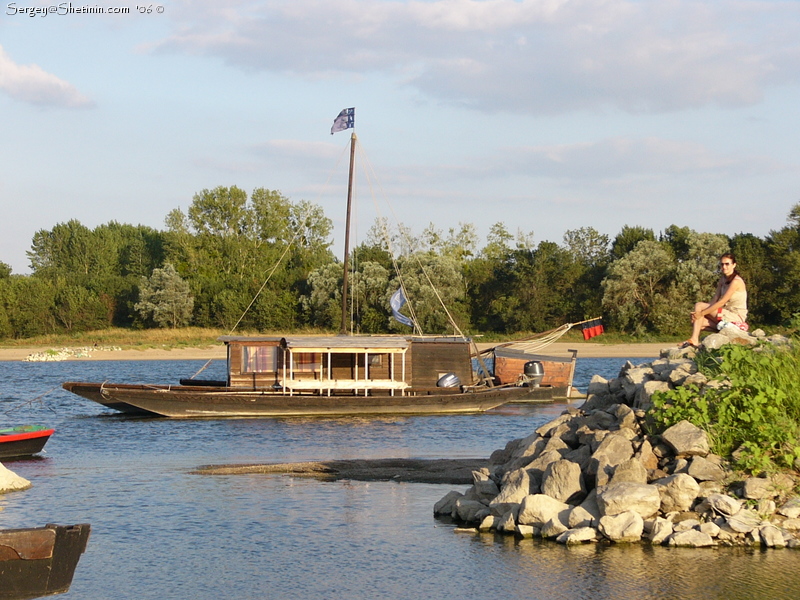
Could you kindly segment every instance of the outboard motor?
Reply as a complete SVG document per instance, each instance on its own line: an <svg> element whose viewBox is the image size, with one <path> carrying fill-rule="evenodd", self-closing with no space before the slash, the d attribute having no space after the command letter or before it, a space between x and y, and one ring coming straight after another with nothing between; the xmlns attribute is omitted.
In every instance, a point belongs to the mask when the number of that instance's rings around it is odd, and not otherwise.
<svg viewBox="0 0 800 600"><path fill-rule="evenodd" d="M523 371L523 375L526 385L530 387L539 387L544 377L544 369L542 363L539 361L529 361L524 364Z"/></svg>
<svg viewBox="0 0 800 600"><path fill-rule="evenodd" d="M439 387L448 388L459 387L461 384L460 378L454 373L448 373L439 378L436 385Z"/></svg>

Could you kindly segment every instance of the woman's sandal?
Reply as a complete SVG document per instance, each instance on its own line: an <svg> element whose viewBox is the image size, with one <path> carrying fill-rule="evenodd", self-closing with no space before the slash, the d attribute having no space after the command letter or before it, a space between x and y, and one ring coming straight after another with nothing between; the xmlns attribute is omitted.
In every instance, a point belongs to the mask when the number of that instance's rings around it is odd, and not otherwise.
<svg viewBox="0 0 800 600"><path fill-rule="evenodd" d="M693 348L697 348L698 346L693 343L689 340L687 340L678 345L679 350L680 349Z"/></svg>

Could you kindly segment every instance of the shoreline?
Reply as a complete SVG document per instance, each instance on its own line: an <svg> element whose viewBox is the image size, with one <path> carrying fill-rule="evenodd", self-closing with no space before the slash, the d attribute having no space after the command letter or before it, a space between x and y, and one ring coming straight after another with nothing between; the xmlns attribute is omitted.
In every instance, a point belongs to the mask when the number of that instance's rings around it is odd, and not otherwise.
<svg viewBox="0 0 800 600"><path fill-rule="evenodd" d="M226 348L222 343L208 346L192 348L156 349L158 348L113 350L107 349L88 349L88 355L68 357L66 361L155 360L226 360ZM670 342L656 343L639 343L602 345L582 342L577 343L557 342L542 350L541 354L550 356L571 357L570 349L578 350L578 358L658 358L661 349L671 347ZM0 361L23 361L32 354L63 349L48 347L20 347L18 348L0 348ZM478 343L480 350L497 344Z"/></svg>

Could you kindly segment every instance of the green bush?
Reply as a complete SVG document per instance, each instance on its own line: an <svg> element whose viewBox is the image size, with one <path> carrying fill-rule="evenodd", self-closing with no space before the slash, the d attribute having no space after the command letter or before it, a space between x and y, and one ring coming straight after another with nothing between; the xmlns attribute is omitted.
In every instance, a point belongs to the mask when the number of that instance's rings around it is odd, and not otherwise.
<svg viewBox="0 0 800 600"><path fill-rule="evenodd" d="M680 387L674 390L654 394L652 408L648 415L649 424L655 432L660 432L684 419L709 432L713 452L731 459L735 467L751 473L771 472L783 468L793 468L800 457L800 353L797 348L778 348L771 346L763 346L753 349L729 344L718 351L699 355L698 369L711 379L725 383L720 388L706 387L701 391L695 386Z"/></svg>

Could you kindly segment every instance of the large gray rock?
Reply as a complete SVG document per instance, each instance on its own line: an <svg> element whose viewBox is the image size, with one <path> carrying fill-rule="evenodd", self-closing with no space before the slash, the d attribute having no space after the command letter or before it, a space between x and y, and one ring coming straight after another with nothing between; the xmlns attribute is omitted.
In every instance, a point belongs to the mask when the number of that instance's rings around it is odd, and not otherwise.
<svg viewBox="0 0 800 600"><path fill-rule="evenodd" d="M727 525L733 530L739 533L749 533L760 526L762 523L760 518L756 513L749 509L741 509L741 510L727 519Z"/></svg>
<svg viewBox="0 0 800 600"><path fill-rule="evenodd" d="M515 533L516 529L516 522L514 516L514 511L508 511L504 516L499 517L496 523L496 530L503 533Z"/></svg>
<svg viewBox="0 0 800 600"><path fill-rule="evenodd" d="M468 523L475 522L479 522L486 516L485 514L481 515L480 513L486 509L486 506L482 503L476 500L465 500L463 497L456 500L454 508L453 517Z"/></svg>
<svg viewBox="0 0 800 600"><path fill-rule="evenodd" d="M725 470L717 463L702 456L693 456L687 470L688 474L698 481L722 481L726 475Z"/></svg>
<svg viewBox="0 0 800 600"><path fill-rule="evenodd" d="M583 500L586 495L586 488L580 466L574 462L566 460L560 460L549 464L542 478L541 492L563 503L575 504Z"/></svg>
<svg viewBox="0 0 800 600"><path fill-rule="evenodd" d="M786 545L786 541L780 529L771 524L767 524L760 527L759 532L760 539L763 545L770 548L784 548Z"/></svg>
<svg viewBox="0 0 800 600"><path fill-rule="evenodd" d="M526 469L518 469L505 474L501 483L501 491L489 504L493 514L501 516L513 508L519 505L525 497L529 494L530 486L530 479Z"/></svg>
<svg viewBox="0 0 800 600"><path fill-rule="evenodd" d="M779 514L791 519L797 519L800 515L800 497L794 497L789 500L781 506L778 510Z"/></svg>
<svg viewBox="0 0 800 600"><path fill-rule="evenodd" d="M587 476L595 478L596 485L603 485L608 482L615 468L620 464L630 459L633 455L633 448L630 441L623 435L619 433L613 433L606 436L593 454L589 462L587 470Z"/></svg>
<svg viewBox="0 0 800 600"><path fill-rule="evenodd" d="M659 480L654 483L661 495L661 511L665 513L687 511L691 508L698 495L700 487L696 480L687 474L680 473Z"/></svg>
<svg viewBox="0 0 800 600"><path fill-rule="evenodd" d="M586 542L594 542L598 541L598 534L597 530L591 527L580 527L565 531L555 539L557 542L568 545L585 543Z"/></svg>
<svg viewBox="0 0 800 600"><path fill-rule="evenodd" d="M704 503L717 514L727 517L731 516L739 512L742 506L742 501L736 499L726 494L712 494L705 499Z"/></svg>
<svg viewBox="0 0 800 600"><path fill-rule="evenodd" d="M627 511L616 515L605 515L600 519L598 529L601 534L608 539L615 542L633 542L641 540L644 527L644 521L640 514L633 511Z"/></svg>
<svg viewBox="0 0 800 600"><path fill-rule="evenodd" d="M562 521L559 515L556 515L546 522L542 527L540 533L543 538L556 538L570 528Z"/></svg>
<svg viewBox="0 0 800 600"><path fill-rule="evenodd" d="M500 492L500 491L495 482L485 473L478 471L473 471L473 493L476 499L488 505Z"/></svg>
<svg viewBox="0 0 800 600"><path fill-rule="evenodd" d="M709 447L708 436L704 431L687 421L684 420L667 429L661 436L662 440L668 444L673 450L676 456L682 457L699 455L700 456L705 456L709 454Z"/></svg>
<svg viewBox="0 0 800 600"><path fill-rule="evenodd" d="M654 521L648 537L652 545L660 545L664 543L669 536L673 534L673 525L671 521L660 517L657 517Z"/></svg>
<svg viewBox="0 0 800 600"><path fill-rule="evenodd" d="M686 531L675 533L668 538L667 543L669 546L682 547L690 547L694 548L714 546L715 544L714 540L707 534L695 529L691 529Z"/></svg>
<svg viewBox="0 0 800 600"><path fill-rule="evenodd" d="M769 497L773 494L773 485L769 478L762 478L752 477L745 480L743 487L742 494L745 498L758 500Z"/></svg>
<svg viewBox="0 0 800 600"><path fill-rule="evenodd" d="M8 469L0 463L0 494L16 491L21 491L32 487L31 482Z"/></svg>
<svg viewBox="0 0 800 600"><path fill-rule="evenodd" d="M633 406L637 408L648 409L652 404L652 397L655 392L666 392L670 390L670 385L668 382L652 380L654 381L648 381L639 386L633 399Z"/></svg>
<svg viewBox="0 0 800 600"><path fill-rule="evenodd" d="M652 471L658 468L658 458L655 453L652 444L649 439L644 439L639 448L635 454L635 457L639 459L643 467L648 471Z"/></svg>
<svg viewBox="0 0 800 600"><path fill-rule="evenodd" d="M601 517L600 510L597 504L597 495L596 490L592 490L580 506L575 507L570 511L568 519L569 528L592 527L596 527L600 517Z"/></svg>
<svg viewBox="0 0 800 600"><path fill-rule="evenodd" d="M559 501L542 494L536 494L525 497L520 505L517 522L521 524L542 527L546 523L563 512L568 520L568 511L572 508L567 504Z"/></svg>
<svg viewBox="0 0 800 600"><path fill-rule="evenodd" d="M648 479L647 471L640 460L636 456L622 463L616 467L610 481L611 483L630 482L646 484Z"/></svg>
<svg viewBox="0 0 800 600"><path fill-rule="evenodd" d="M597 502L601 515L616 515L628 511L635 512L645 519L658 513L661 503L661 498L657 487L652 485L625 482L609 484L597 493Z"/></svg>
<svg viewBox="0 0 800 600"><path fill-rule="evenodd" d="M450 491L434 505L434 515L451 515L454 511L456 501L464 495L459 492L455 491Z"/></svg>

